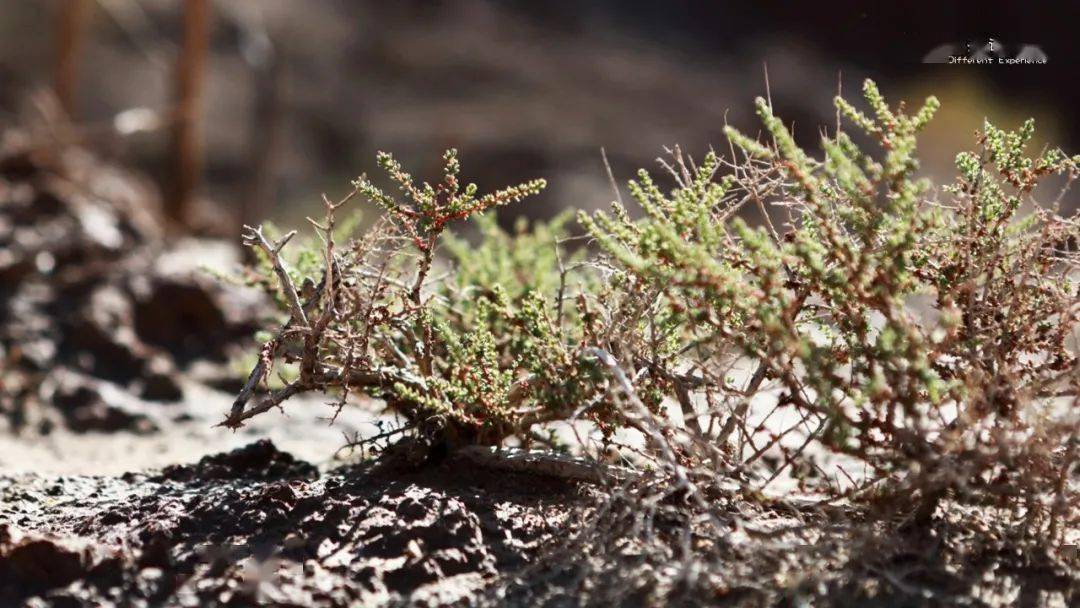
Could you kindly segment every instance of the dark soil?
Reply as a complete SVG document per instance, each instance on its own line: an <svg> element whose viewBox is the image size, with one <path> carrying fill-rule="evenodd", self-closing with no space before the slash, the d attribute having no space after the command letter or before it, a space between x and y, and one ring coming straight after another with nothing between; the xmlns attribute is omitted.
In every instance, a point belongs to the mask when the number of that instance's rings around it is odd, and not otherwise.
<svg viewBox="0 0 1080 608"><path fill-rule="evenodd" d="M979 511L955 505L927 527L888 530L820 509L751 502L732 494L717 493L714 515L726 522L717 530L691 523L692 508L674 494L658 506L630 493L605 494L594 488L544 476L474 468L454 455L416 469L387 460L340 467L324 473L264 440L190 464L117 477L0 475L0 606L434 606L457 605L498 606L957 606L1071 606L1080 595L1080 581L1068 568L1075 558L1041 551L1017 551L1015 540L997 533Z"/></svg>
<svg viewBox="0 0 1080 608"><path fill-rule="evenodd" d="M0 479L0 605L156 605L177 606L266 604L296 606L385 605L400 601L429 606L466 600L501 576L519 569L576 520L569 513L582 494L574 485L555 479L471 469L451 461L411 471L366 465L350 466L319 475L315 468L262 441L226 454L207 457L195 465L170 467L158 475L130 474L121 478L24 476Z"/></svg>

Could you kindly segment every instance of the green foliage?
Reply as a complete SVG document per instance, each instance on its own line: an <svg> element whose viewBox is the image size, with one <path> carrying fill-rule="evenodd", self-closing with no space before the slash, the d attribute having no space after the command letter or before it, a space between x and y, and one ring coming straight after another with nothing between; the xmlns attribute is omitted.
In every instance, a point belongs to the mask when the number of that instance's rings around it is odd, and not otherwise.
<svg viewBox="0 0 1080 608"><path fill-rule="evenodd" d="M353 183L361 194L382 207L413 241L418 250L426 252L433 250L437 239L448 223L482 213L489 209L517 202L540 192L546 185L545 180L538 179L478 197L476 185L471 183L462 188L458 178L460 167L456 149L445 152L443 182L434 187L425 181L422 185L415 184L413 179L389 153L380 152L377 159L380 167L385 171L405 197L405 201L401 201L383 191L363 175Z"/></svg>
<svg viewBox="0 0 1080 608"><path fill-rule="evenodd" d="M870 477L858 492L887 477L894 495L930 508L949 492L985 498L1015 487L1031 509L1055 518L1078 429L1059 401L1078 391L1078 361L1071 343L1080 303L1070 275L1076 270L1080 224L1040 205L1033 196L1040 179L1052 173L1075 179L1078 162L1055 149L1028 156L1032 121L1011 132L986 124L977 150L957 155L958 181L940 189L918 176L917 137L940 106L932 96L914 113L888 105L873 82L862 88L869 112L837 97L837 110L880 148L866 152L843 130L821 138L819 158L805 150L762 98L755 107L771 141L761 143L729 127L725 132L744 160L709 153L698 163L679 154L666 165L673 188L644 170L627 187L641 214L622 205L578 219L603 255L567 252L567 217L504 232L486 210L520 200L544 187L541 179L486 195L459 184L457 155L447 152L441 185L418 184L389 154L379 154L379 163L396 185L402 200L360 177L355 192L379 206L386 216L371 232L343 247L334 247L332 204L319 231L324 249L295 259L301 277L321 265L320 283L338 286L315 293L307 328L287 325L263 350L302 340L301 377L263 402L273 406L299 391L335 389L383 398L430 441L491 444L541 437L546 422L590 419L607 439L620 429L641 432L672 467L722 460L737 471L750 471L767 485L787 467L807 476L819 467L803 453L812 443L865 464ZM451 222L474 216L479 235L475 243L443 233ZM676 405L684 417L680 447L663 446L676 432L663 415ZM793 410L797 424L776 431L765 424L775 410ZM753 398L776 400L771 412L753 422ZM261 276L280 293L288 286L269 282L276 259L267 253ZM779 451L783 464L775 470L762 469L763 454ZM261 405L232 414L232 426L268 408ZM739 215L752 208L763 223L753 228ZM751 367L744 382L731 374L740 365ZM789 434L806 438L794 446L783 439ZM445 267L446 277L428 276Z"/></svg>
<svg viewBox="0 0 1080 608"><path fill-rule="evenodd" d="M495 214L478 215L473 222L479 233L479 242L474 243L453 234L447 234L444 244L446 256L454 271L450 281L455 290L466 292L477 287L499 285L513 298L522 297L529 289L552 295L556 293L560 283L560 261L566 266L572 266L583 261L584 251L560 260L560 243L568 238L566 226L572 218L571 213L563 213L548 222L534 222L531 227L523 216L515 224L511 233L500 229Z"/></svg>
<svg viewBox="0 0 1080 608"><path fill-rule="evenodd" d="M949 200L934 200L929 182L916 178L916 137L939 106L932 97L913 116L888 106L872 81L863 88L872 118L838 97L839 112L881 144L881 162L858 149L843 131L822 139L823 161L803 151L761 98L756 110L773 140L771 148L729 128L728 138L751 159L740 171L708 186L716 161L712 155L666 197L644 175L630 187L646 216L634 222L624 209L582 220L599 244L630 273L661 290L672 304L693 311L713 341L735 343L785 389L780 400L820 423L816 437L833 450L857 457L881 473L919 466L923 494L936 500L946 488L970 487L993 476L1048 488L1055 470L1051 451L1004 438L1043 431L1054 401L1036 397L1075 383L1077 358L1065 345L1075 326L1077 295L1068 280L1077 260L1068 245L1079 236L1075 222L1038 209L1022 223L1012 221L1041 176L1054 173L1076 177L1077 164L1055 149L1031 159L1023 151L1034 130L1030 120L1014 133L986 124L979 153L963 153L956 158L960 176ZM732 210L744 201L782 201L789 219L782 235L771 225L751 230ZM933 301L931 313L911 308L913 295ZM1067 423L1051 432L1060 450L1069 427ZM709 359L693 362L707 370Z"/></svg>
<svg viewBox="0 0 1080 608"><path fill-rule="evenodd" d="M533 426L566 417L583 402L603 400L605 383L598 367L584 356L586 330L600 331L585 309L596 297L598 278L581 267L585 252L571 253L563 248L569 215L506 233L486 211L538 192L544 185L541 179L481 196L473 185L460 187L456 152L446 153L443 180L438 186L420 185L389 155L379 154L379 162L405 199L387 193L363 176L355 182L355 192L382 208L386 217L367 234L343 247L335 244L341 236L332 219L337 206L328 204L328 221L315 224L322 247L303 246L287 259L274 251L276 231L266 230L272 245L259 250L252 276L274 293L283 309L289 307L288 285L273 280L277 263L298 287L311 328L300 328L288 323L262 350L283 365L300 367L300 372L285 375L296 379L258 405L233 412L225 423L233 426L296 392L333 389L345 395L359 391L384 400L431 440L456 443L499 443L512 434L530 440ZM448 223L475 216L480 238L476 244L444 233ZM435 254L439 244L445 244L452 279L432 279L429 275L440 270ZM605 404L599 403L582 418L595 420ZM300 338L303 344L291 351L287 344ZM332 295L325 286L328 275L335 286Z"/></svg>

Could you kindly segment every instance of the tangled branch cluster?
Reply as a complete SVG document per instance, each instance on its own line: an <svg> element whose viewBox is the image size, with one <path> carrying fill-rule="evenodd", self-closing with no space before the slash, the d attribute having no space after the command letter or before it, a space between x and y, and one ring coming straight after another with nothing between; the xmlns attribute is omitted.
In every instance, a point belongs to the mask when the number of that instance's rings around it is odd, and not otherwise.
<svg viewBox="0 0 1080 608"><path fill-rule="evenodd" d="M352 193L379 205L385 214L364 236L339 246L334 217L342 203L326 203L326 220L312 223L322 240L321 261L305 276L287 266L281 251L291 234L275 241L256 228L244 235L265 261L260 275L289 311L290 319L261 349L260 361L224 424L232 428L304 391L335 392L342 403L354 392L382 399L430 446L551 443L550 422L589 421L606 442L674 475L679 491L704 505L706 477L721 475L756 493L783 477L829 496L893 504L916 519L930 517L943 499L1010 507L1028 529L1054 537L1077 522L1078 369L1075 334L1080 295L1074 280L1080 223L1059 207L1079 162L1054 149L1028 155L1033 122L1009 132L986 123L975 150L957 156L957 182L940 188L917 176L916 140L939 106L933 97L913 114L888 106L872 81L863 87L870 114L837 97L837 108L859 132L821 137L822 159L803 150L763 98L756 109L772 141L765 143L729 128L730 158L710 153L698 164L676 152L665 166L675 187L666 190L645 170L628 186L642 219L618 202L610 212L578 217L601 253L568 253L565 217L531 231L503 232L484 211L526 198L544 188L542 179L482 196L459 183L457 155L448 151L441 185L417 184L390 155L378 159L399 190L389 194L361 176ZM282 363L298 367L296 380L248 405L271 368ZM451 223L478 215L482 240L474 246L444 234ZM1064 185L1056 201L1040 203L1046 179ZM748 207L760 212L764 225L752 228L739 215ZM855 143L864 137L882 152L868 153Z"/></svg>

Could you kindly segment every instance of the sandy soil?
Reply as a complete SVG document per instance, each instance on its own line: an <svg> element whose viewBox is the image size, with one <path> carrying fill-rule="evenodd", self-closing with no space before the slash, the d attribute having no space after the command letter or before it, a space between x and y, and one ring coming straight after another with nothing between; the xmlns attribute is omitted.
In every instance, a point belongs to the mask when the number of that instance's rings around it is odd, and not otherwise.
<svg viewBox="0 0 1080 608"><path fill-rule="evenodd" d="M239 431L215 427L231 404L232 395L189 380L181 383L186 396L184 402L165 404L130 404L153 422L158 431L150 433L74 432L60 426L46 435L30 432L21 434L0 433L0 469L7 474L34 473L45 475L116 475L197 460L206 455L233 449L263 438L270 439L281 449L325 468L338 464L334 460L336 449L346 443L345 434L374 435L377 420L389 420L379 415L375 407L350 407L343 410L332 426L327 418L333 411L319 395L302 396L289 403L287 411L273 412L256 419Z"/></svg>

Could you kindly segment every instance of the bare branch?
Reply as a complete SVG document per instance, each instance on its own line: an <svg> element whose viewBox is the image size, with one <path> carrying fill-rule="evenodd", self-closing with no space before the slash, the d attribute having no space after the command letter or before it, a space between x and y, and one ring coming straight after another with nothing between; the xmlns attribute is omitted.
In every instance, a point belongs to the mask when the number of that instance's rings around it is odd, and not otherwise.
<svg viewBox="0 0 1080 608"><path fill-rule="evenodd" d="M270 259L284 296L289 304L294 324L301 327L308 327L308 321L295 286L280 256L280 252L287 243L296 235L296 231L290 231L275 243L271 243L264 234L262 226L255 228L244 226L244 244L261 249Z"/></svg>

